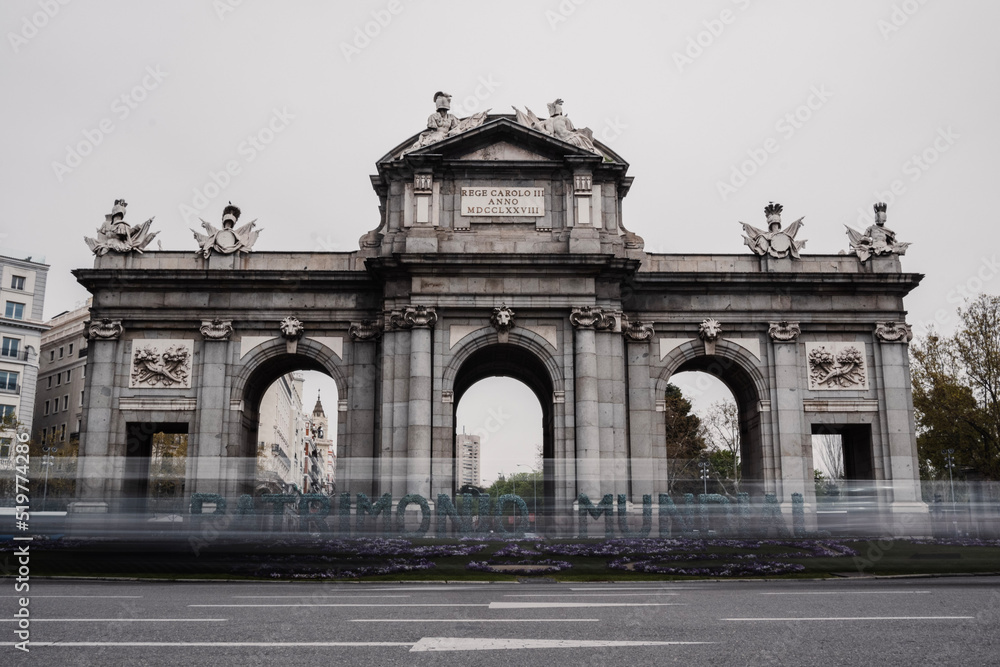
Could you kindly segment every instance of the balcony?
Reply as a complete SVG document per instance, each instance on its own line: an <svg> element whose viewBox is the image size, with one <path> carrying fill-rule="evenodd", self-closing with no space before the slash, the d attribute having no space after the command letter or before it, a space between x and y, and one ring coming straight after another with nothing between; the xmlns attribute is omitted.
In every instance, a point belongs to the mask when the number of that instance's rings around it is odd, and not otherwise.
<svg viewBox="0 0 1000 667"><path fill-rule="evenodd" d="M0 394L7 394L20 395L20 386L16 385L12 387L5 385L0 385Z"/></svg>
<svg viewBox="0 0 1000 667"><path fill-rule="evenodd" d="M17 350L19 351L6 352L0 352L0 360L13 360L26 362L28 359L27 354L28 354L27 350Z"/></svg>

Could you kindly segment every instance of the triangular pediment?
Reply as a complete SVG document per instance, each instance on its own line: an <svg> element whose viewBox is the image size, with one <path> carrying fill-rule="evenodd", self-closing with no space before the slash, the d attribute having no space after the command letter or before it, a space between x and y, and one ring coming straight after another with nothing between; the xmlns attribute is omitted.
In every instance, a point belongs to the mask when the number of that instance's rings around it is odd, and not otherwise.
<svg viewBox="0 0 1000 667"><path fill-rule="evenodd" d="M501 140L458 157L458 159L465 160L496 161L537 161L549 159L547 157L538 153L512 143L508 141Z"/></svg>
<svg viewBox="0 0 1000 667"><path fill-rule="evenodd" d="M567 157L578 158L589 158L601 161L619 162L621 158L601 145L597 145L602 154L594 153L560 140L519 123L510 116L490 116L484 124L467 131L412 151L405 150L418 139L419 134L409 139L384 157L380 162L387 162L411 157L438 156L446 160L459 160L500 162L541 161L564 161Z"/></svg>

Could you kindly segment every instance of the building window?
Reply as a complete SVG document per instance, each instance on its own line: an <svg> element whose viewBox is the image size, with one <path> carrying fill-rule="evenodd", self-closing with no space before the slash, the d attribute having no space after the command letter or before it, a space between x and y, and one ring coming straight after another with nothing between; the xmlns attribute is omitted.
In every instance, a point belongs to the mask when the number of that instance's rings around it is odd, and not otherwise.
<svg viewBox="0 0 1000 667"><path fill-rule="evenodd" d="M61 441L65 441L66 437L66 424L62 424L60 428L60 435L59 440Z"/></svg>
<svg viewBox="0 0 1000 667"><path fill-rule="evenodd" d="M11 284L11 289L23 291L25 288L25 276L12 275Z"/></svg>
<svg viewBox="0 0 1000 667"><path fill-rule="evenodd" d="M50 402L51 401L47 400L44 403L44 413L43 411L44 416L45 416L49 415L50 411Z"/></svg>
<svg viewBox="0 0 1000 667"><path fill-rule="evenodd" d="M52 376L48 376L47 381L47 388L50 389L52 388Z"/></svg>
<svg viewBox="0 0 1000 667"><path fill-rule="evenodd" d="M11 301L7 301L5 307L5 317L7 318L20 320L24 319L24 308L25 304Z"/></svg>
<svg viewBox="0 0 1000 667"><path fill-rule="evenodd" d="M9 458L13 441L13 438L0 438L0 459L4 459Z"/></svg>
<svg viewBox="0 0 1000 667"><path fill-rule="evenodd" d="M61 372L57 374L56 379L56 385L59 386L62 384L62 374Z"/></svg>
<svg viewBox="0 0 1000 667"><path fill-rule="evenodd" d="M80 396L80 406L83 406L84 404L84 397L85 391L81 391Z"/></svg>
<svg viewBox="0 0 1000 667"><path fill-rule="evenodd" d="M60 347L58 351L59 353L58 355L60 359L64 358L64 347Z"/></svg>
<svg viewBox="0 0 1000 667"><path fill-rule="evenodd" d="M14 417L15 413L15 406L11 405L0 404L0 419L5 419L9 417Z"/></svg>
<svg viewBox="0 0 1000 667"><path fill-rule="evenodd" d="M66 382L69 383L71 379L71 375L72 369L66 371Z"/></svg>
<svg viewBox="0 0 1000 667"><path fill-rule="evenodd" d="M68 347L68 355L72 356L74 347L75 346L71 343Z"/></svg>
<svg viewBox="0 0 1000 667"><path fill-rule="evenodd" d="M68 401L69 397L70 396L66 395L63 398L63 408L62 408L64 411L68 409Z"/></svg>
<svg viewBox="0 0 1000 667"><path fill-rule="evenodd" d="M0 348L0 355L7 357L11 357L15 358L19 356L19 352L20 340L13 338L3 337L2 342L2 348Z"/></svg>
<svg viewBox="0 0 1000 667"><path fill-rule="evenodd" d="M15 391L18 389L18 381L19 373L7 371L0 371L0 390Z"/></svg>

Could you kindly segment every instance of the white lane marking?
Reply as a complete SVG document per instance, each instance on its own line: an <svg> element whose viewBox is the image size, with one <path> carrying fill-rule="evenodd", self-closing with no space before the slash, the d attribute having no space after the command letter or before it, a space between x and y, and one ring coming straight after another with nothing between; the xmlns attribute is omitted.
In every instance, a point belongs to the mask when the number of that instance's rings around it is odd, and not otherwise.
<svg viewBox="0 0 1000 667"><path fill-rule="evenodd" d="M686 606L685 603L623 603L601 602L490 602L489 609L516 609L539 608L563 608L586 607L626 607L649 606Z"/></svg>
<svg viewBox="0 0 1000 667"><path fill-rule="evenodd" d="M351 619L351 622L381 622L404 623L435 623L439 622L456 623L464 623L525 622L529 623L542 622L599 622L600 619L580 618L565 619L561 618L534 618L512 619L473 619L451 618L426 618L424 619Z"/></svg>
<svg viewBox="0 0 1000 667"><path fill-rule="evenodd" d="M547 594L505 594L504 597L619 597L642 596L677 596L681 593L671 593L628 593L624 594L614 593L577 593Z"/></svg>
<svg viewBox="0 0 1000 667"><path fill-rule="evenodd" d="M112 622L116 623L121 622L228 622L228 619L208 618L161 618L157 619L141 618L42 618L34 617L30 619L32 623L43 622ZM0 619L0 622L17 622L19 619Z"/></svg>
<svg viewBox="0 0 1000 667"><path fill-rule="evenodd" d="M473 590L484 590L486 586L490 585L490 582L485 582L481 584L469 586L429 586L417 585L389 587L374 587L367 590L375 591L403 591L412 592L435 591Z"/></svg>
<svg viewBox="0 0 1000 667"><path fill-rule="evenodd" d="M414 642L63 642L41 642L31 641L31 648L42 646L69 647L216 647L221 648L244 647L276 648L295 647L379 647L390 646L409 647L414 646Z"/></svg>
<svg viewBox="0 0 1000 667"><path fill-rule="evenodd" d="M246 595L241 595L231 596L235 599L299 599L303 598L314 599L329 599L352 598L408 598L411 596L405 595L306 595L258 595L254 596Z"/></svg>
<svg viewBox="0 0 1000 667"><path fill-rule="evenodd" d="M965 620L974 619L974 616L888 616L886 617L806 617L768 618L724 618L719 620L728 621L772 622L804 621L864 621L887 620Z"/></svg>
<svg viewBox="0 0 1000 667"><path fill-rule="evenodd" d="M189 604L188 607L237 608L248 608L259 607L264 608L287 607L385 607L391 608L400 607L487 607L487 604L464 604L430 603L425 604L413 603L389 604L349 603L296 603L294 604Z"/></svg>
<svg viewBox="0 0 1000 667"><path fill-rule="evenodd" d="M527 649L579 648L655 646L706 644L714 642L645 641L564 640L550 639L488 638L466 638L424 637L410 649L411 652L432 651L471 651L494 650Z"/></svg>
<svg viewBox="0 0 1000 667"><path fill-rule="evenodd" d="M110 599L138 599L144 597L140 595L132 596L97 595L31 595L30 598L85 598L89 599L93 598ZM4 598L8 597L13 598L23 597L25 596L0 596L0 598Z"/></svg>
<svg viewBox="0 0 1000 667"><path fill-rule="evenodd" d="M614 591L637 590L647 591L668 590L698 590L702 587L683 587L680 586L676 587L619 587L597 588L592 587L584 588L570 588L571 591Z"/></svg>
<svg viewBox="0 0 1000 667"><path fill-rule="evenodd" d="M918 591L817 591L795 592L761 592L760 595L834 595L857 594L877 594L881 595L896 594L927 594L931 592L927 590L920 590Z"/></svg>

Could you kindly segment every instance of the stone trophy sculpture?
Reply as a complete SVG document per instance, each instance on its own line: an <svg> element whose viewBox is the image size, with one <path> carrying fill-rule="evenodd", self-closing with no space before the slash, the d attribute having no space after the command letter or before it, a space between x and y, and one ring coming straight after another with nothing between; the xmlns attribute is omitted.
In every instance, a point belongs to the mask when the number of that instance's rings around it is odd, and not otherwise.
<svg viewBox="0 0 1000 667"><path fill-rule="evenodd" d="M858 257L862 263L872 256L893 254L904 255L910 243L899 243L896 238L896 234L885 226L887 215L887 207L885 203L880 202L873 205L876 221L874 225L869 226L863 234L847 226L847 232L851 249Z"/></svg>
<svg viewBox="0 0 1000 667"><path fill-rule="evenodd" d="M149 233L152 217L140 225L132 227L124 220L127 203L124 199L116 199L111 214L106 214L105 222L97 231L97 238L84 237L85 242L96 256L102 256L110 252L125 254L135 251L140 254L159 232Z"/></svg>
<svg viewBox="0 0 1000 667"><path fill-rule="evenodd" d="M593 141L593 134L589 127L577 129L569 118L563 114L562 108L563 100L557 99L547 105L550 116L544 120L539 119L527 106L524 112L514 107L517 122L537 130L588 151L598 153Z"/></svg>
<svg viewBox="0 0 1000 667"><path fill-rule="evenodd" d="M200 247L199 252L207 259L213 251L222 254L230 254L238 252L249 253L257 239L261 229L255 229L256 219L236 229L235 225L241 214L241 210L230 202L223 211L222 229L216 228L206 221L202 220L202 226L209 234L201 234L191 229Z"/></svg>
<svg viewBox="0 0 1000 667"><path fill-rule="evenodd" d="M479 126L484 122L489 110L478 113L461 120L450 113L451 98L450 94L439 91L434 94L434 102L436 106L436 112L428 117L427 124L428 129L421 133L416 142L404 152L409 152L432 144L449 137Z"/></svg>
<svg viewBox="0 0 1000 667"><path fill-rule="evenodd" d="M781 224L781 213L783 209L781 204L770 202L764 210L768 224L768 231L761 230L745 223L740 223L744 230L744 243L760 256L770 256L778 258L784 258L790 256L796 259L800 258L799 252L806 244L806 240L799 241L794 238L799 230L804 224L801 217L783 230Z"/></svg>

